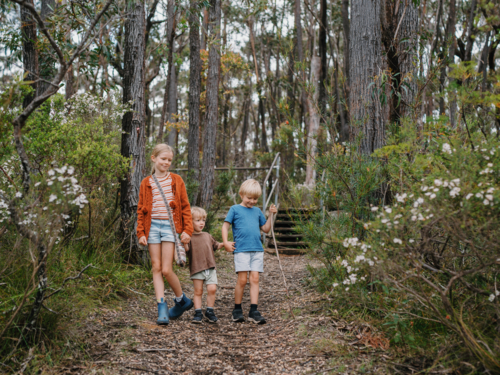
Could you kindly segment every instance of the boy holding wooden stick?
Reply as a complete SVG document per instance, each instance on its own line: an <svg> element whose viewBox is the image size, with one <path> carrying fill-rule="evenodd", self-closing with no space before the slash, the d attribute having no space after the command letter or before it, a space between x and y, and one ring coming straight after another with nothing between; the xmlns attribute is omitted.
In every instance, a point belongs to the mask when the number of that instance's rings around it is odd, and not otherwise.
<svg viewBox="0 0 500 375"><path fill-rule="evenodd" d="M266 320L257 309L259 293L259 274L263 272L264 252L261 240L261 230L267 234L271 229L273 215L277 213L276 205L271 205L269 217L266 222L265 217L261 210L255 206L262 192L259 182L253 179L249 179L240 186L239 194L242 200L241 204L232 206L227 214L222 229L223 244L227 252L234 252L235 271L238 275L235 291L235 305L232 315L233 322L244 322L244 318L241 304L244 290L247 280L247 273L250 272L250 293L251 305L248 320L257 324L265 324ZM228 242L228 229L232 226L234 242Z"/></svg>

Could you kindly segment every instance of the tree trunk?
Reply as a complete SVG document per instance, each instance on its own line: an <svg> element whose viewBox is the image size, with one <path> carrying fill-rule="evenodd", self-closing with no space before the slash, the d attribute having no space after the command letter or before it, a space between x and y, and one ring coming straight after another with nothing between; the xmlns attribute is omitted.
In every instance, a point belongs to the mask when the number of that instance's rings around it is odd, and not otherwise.
<svg viewBox="0 0 500 375"><path fill-rule="evenodd" d="M417 35L419 22L418 21L418 10L414 6L412 0L407 0L403 2L388 0L382 0L381 18L382 20L382 40L384 44L387 58L387 63L392 75L391 81L393 94L390 99L390 122L399 124L402 116L409 114L417 88L415 79L416 73L414 63L414 55L418 49L418 42Z"/></svg>
<svg viewBox="0 0 500 375"><path fill-rule="evenodd" d="M383 114L378 90L383 89L379 87L379 83L375 81L374 85L371 85L375 76L380 74L380 70L383 66L382 57L380 13L380 2L371 0L353 0L351 10L350 39L350 106L352 133L354 137L360 136L360 150L363 154L370 155L375 150L383 146L385 142L385 131Z"/></svg>
<svg viewBox="0 0 500 375"><path fill-rule="evenodd" d="M303 42L302 30L301 19L301 0L295 0L294 13L294 22L296 37L296 48L295 61L301 63L304 61ZM304 90L299 89L300 91L300 109L299 126L303 125L302 124L302 120L305 116L306 104L306 96ZM301 70L302 83L305 84L306 79L303 70Z"/></svg>
<svg viewBox="0 0 500 375"><path fill-rule="evenodd" d="M75 86L73 70L73 64L71 64L68 69L66 76L65 95L65 99L68 100L73 96L76 90L75 91Z"/></svg>
<svg viewBox="0 0 500 375"><path fill-rule="evenodd" d="M344 51L343 55L344 63L344 68L343 75L345 78L345 85L343 90L341 89L344 99L345 105L348 105L349 101L350 93L350 32L349 5L349 0L342 0L342 7L341 12L342 16L343 36L343 43ZM347 110L341 109L344 114L344 120L347 125L349 121L349 111L347 107Z"/></svg>
<svg viewBox="0 0 500 375"><path fill-rule="evenodd" d="M132 109L124 115L122 121L122 132L121 153L123 157L130 158L130 164L126 175L121 182L121 198L120 202L122 223L122 227L125 236L124 249L126 254L132 254L132 260L145 260L136 258L136 253L138 246L135 230L137 223L136 211L138 203L140 183L145 174L145 10L143 1L129 1L127 5L127 18L125 22L124 55L123 103L128 103L132 101Z"/></svg>
<svg viewBox="0 0 500 375"><path fill-rule="evenodd" d="M212 40L210 45L208 61L207 83L206 96L206 112L204 138L203 157L199 199L200 205L206 209L210 207L213 195L214 173L216 150L216 138L218 119L218 105L220 66L220 56L221 52L220 39L221 7L221 0L210 0L209 19L209 35Z"/></svg>
<svg viewBox="0 0 500 375"><path fill-rule="evenodd" d="M175 64L172 61L172 70L169 65L170 78L170 82L168 82L169 91L168 98L168 108L167 119L166 121L172 124L168 133L168 139L167 143L172 147L176 147L176 141L178 132L177 129L174 125L177 121L175 115L177 112L177 73Z"/></svg>
<svg viewBox="0 0 500 375"><path fill-rule="evenodd" d="M167 44L167 60L168 68L167 77L164 95L164 104L162 112L158 137L158 142L163 142L165 125L167 122L171 121L171 110L172 100L169 100L173 89L172 84L176 80L173 76L175 73L175 68L173 62L175 27L175 0L168 0L167 5L167 24L166 28ZM169 139L169 143L172 147L170 143L170 136Z"/></svg>
<svg viewBox="0 0 500 375"><path fill-rule="evenodd" d="M454 61L456 46L456 0L450 0L449 7L449 17L446 34L451 37L450 44L448 52L448 64L452 64ZM452 128L456 128L457 106L457 102L455 96L454 89L451 96L449 99L450 103L449 114L450 124ZM449 81L449 85L453 84L454 79L450 78ZM449 71L452 68L448 67Z"/></svg>
<svg viewBox="0 0 500 375"><path fill-rule="evenodd" d="M339 85L339 80L338 75L339 65L338 60L339 59L335 58L334 63L334 82L336 97L336 101L338 109L340 120L340 125L339 136L340 142L345 142L349 141L349 125L346 120L346 117L344 109L344 105L341 100L342 96L341 88L340 90ZM331 134L332 142L335 138L334 134Z"/></svg>
<svg viewBox="0 0 500 375"><path fill-rule="evenodd" d="M200 114L201 75L202 62L200 55L200 29L199 24L200 20L197 7L198 0L191 0L191 6L189 20L190 32L189 36L190 50L190 70L189 93L189 122L188 145L188 168L191 177L197 182L199 175L199 136Z"/></svg>
<svg viewBox="0 0 500 375"><path fill-rule="evenodd" d="M327 100L327 73L328 69L327 60L327 0L320 0L320 14L319 37L318 44L321 63L319 78L319 88L318 101L320 120L321 123L325 123Z"/></svg>
<svg viewBox="0 0 500 375"><path fill-rule="evenodd" d="M38 60L38 52L36 48L37 36L36 27L36 23L28 9L21 6L20 12L21 22L21 30L23 45L23 67L25 76L24 80L29 81L37 81L39 73ZM23 102L23 108L26 108L30 104L34 97L37 90L38 83L34 83L30 85L33 88L34 92L24 97ZM31 0L32 6L34 2Z"/></svg>
<svg viewBox="0 0 500 375"><path fill-rule="evenodd" d="M468 20L467 31L467 43L466 45L464 61L471 61L472 56L472 52L474 41L475 39L473 35L475 30L474 25L474 20L476 12L477 4L477 0L472 0L470 3L470 11Z"/></svg>
<svg viewBox="0 0 500 375"><path fill-rule="evenodd" d="M306 153L307 153L306 177L305 184L308 185L313 185L315 181L315 168L314 164L316 152L318 129L319 131L320 118L320 114L318 111L317 106L319 95L319 78L321 74L321 58L313 54L311 61L311 80L314 91L313 95L307 95L307 101L309 116L309 125L308 134L309 140L308 140Z"/></svg>
<svg viewBox="0 0 500 375"><path fill-rule="evenodd" d="M222 146L222 166L226 166L227 164L227 147L226 143L229 138L230 141L230 134L228 130L229 128L229 120L230 112L229 108L230 104L230 95L228 92L224 97L224 102L223 113L224 117L223 122L223 133L221 138Z"/></svg>
<svg viewBox="0 0 500 375"><path fill-rule="evenodd" d="M243 123L241 132L240 147L240 156L238 166L244 166L245 154L246 142L248 133L249 123L249 110L250 100L245 93L245 97L243 107L244 112Z"/></svg>
<svg viewBox="0 0 500 375"><path fill-rule="evenodd" d="M478 73L482 73L483 79L483 80L481 84L481 90L483 93L486 89L487 79L487 68L488 66L487 61L489 53L490 46L489 42L491 33L491 30L487 32L485 41L480 60L478 66Z"/></svg>
<svg viewBox="0 0 500 375"><path fill-rule="evenodd" d="M206 50L207 48L207 38L209 19L209 14L208 10L204 7L203 14L203 21L201 33L201 50Z"/></svg>
<svg viewBox="0 0 500 375"><path fill-rule="evenodd" d="M401 73L401 77L405 79L404 83L406 90L399 84L398 89L401 96L400 111L400 116L410 116L412 108L418 88L416 78L418 75L417 67L414 62L417 55L419 46L418 42L419 28L419 11L412 0L408 0L405 6L400 5L397 18L400 23L399 33L395 37L397 40L397 45L399 56L399 69Z"/></svg>
<svg viewBox="0 0 500 375"><path fill-rule="evenodd" d="M41 95L48 87L53 78L56 73L55 64L55 60L52 55L49 51L41 51L39 57L39 74L41 78L46 81L39 81L37 88L37 95ZM55 0L41 0L41 17L45 22L53 13L56 5Z"/></svg>

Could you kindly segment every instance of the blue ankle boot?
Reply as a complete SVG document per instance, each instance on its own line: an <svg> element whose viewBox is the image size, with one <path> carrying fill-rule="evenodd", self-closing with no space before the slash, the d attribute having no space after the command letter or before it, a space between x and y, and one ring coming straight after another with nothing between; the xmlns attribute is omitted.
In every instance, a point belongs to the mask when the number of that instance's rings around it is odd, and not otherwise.
<svg viewBox="0 0 500 375"><path fill-rule="evenodd" d="M168 314L170 319L174 320L178 318L186 311L190 310L193 306L194 305L192 301L183 293L182 300L178 302L174 299L175 304L171 309L170 307L169 312Z"/></svg>
<svg viewBox="0 0 500 375"><path fill-rule="evenodd" d="M169 323L169 318L168 307L166 302L163 302L163 298L162 298L160 303L157 303L158 307L158 315L157 324L160 325L168 325Z"/></svg>

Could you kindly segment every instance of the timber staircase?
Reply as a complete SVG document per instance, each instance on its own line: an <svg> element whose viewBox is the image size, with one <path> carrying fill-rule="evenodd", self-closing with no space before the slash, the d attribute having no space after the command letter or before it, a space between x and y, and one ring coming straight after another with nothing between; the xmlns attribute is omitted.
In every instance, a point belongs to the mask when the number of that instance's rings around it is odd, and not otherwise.
<svg viewBox="0 0 500 375"><path fill-rule="evenodd" d="M312 213L312 210L301 208L293 208L286 210L279 210L274 225L274 229L277 247L280 254L289 255L297 255L304 254L306 248L306 244L303 239L303 234L297 232L295 228L300 222L308 219ZM269 253L275 253L275 245L270 231L266 237L266 248Z"/></svg>

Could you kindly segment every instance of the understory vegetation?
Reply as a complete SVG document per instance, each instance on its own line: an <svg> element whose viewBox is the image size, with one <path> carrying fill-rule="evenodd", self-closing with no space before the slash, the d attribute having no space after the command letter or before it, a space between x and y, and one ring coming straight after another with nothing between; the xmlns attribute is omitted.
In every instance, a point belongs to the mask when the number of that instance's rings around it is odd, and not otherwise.
<svg viewBox="0 0 500 375"><path fill-rule="evenodd" d="M400 349L410 357L425 357L426 372L447 370L456 373L500 373L500 312L498 274L500 270L499 246L500 210L500 143L495 115L488 111L492 103L498 103L498 95L476 91L481 81L463 78L464 85L457 90L458 106L463 108L462 127L450 128L446 117L427 121L420 127L407 118L398 126L391 127L386 145L369 156L359 154L355 144L336 145L317 159L317 175L325 177L316 184L315 194L316 206L324 202L325 213L319 211L312 220L301 223L300 229L306 236L312 256L324 264L323 268L311 268L311 283L334 299L330 307L343 317L370 321L382 330L393 346ZM466 74L468 67L460 66L454 69L454 75Z"/></svg>

